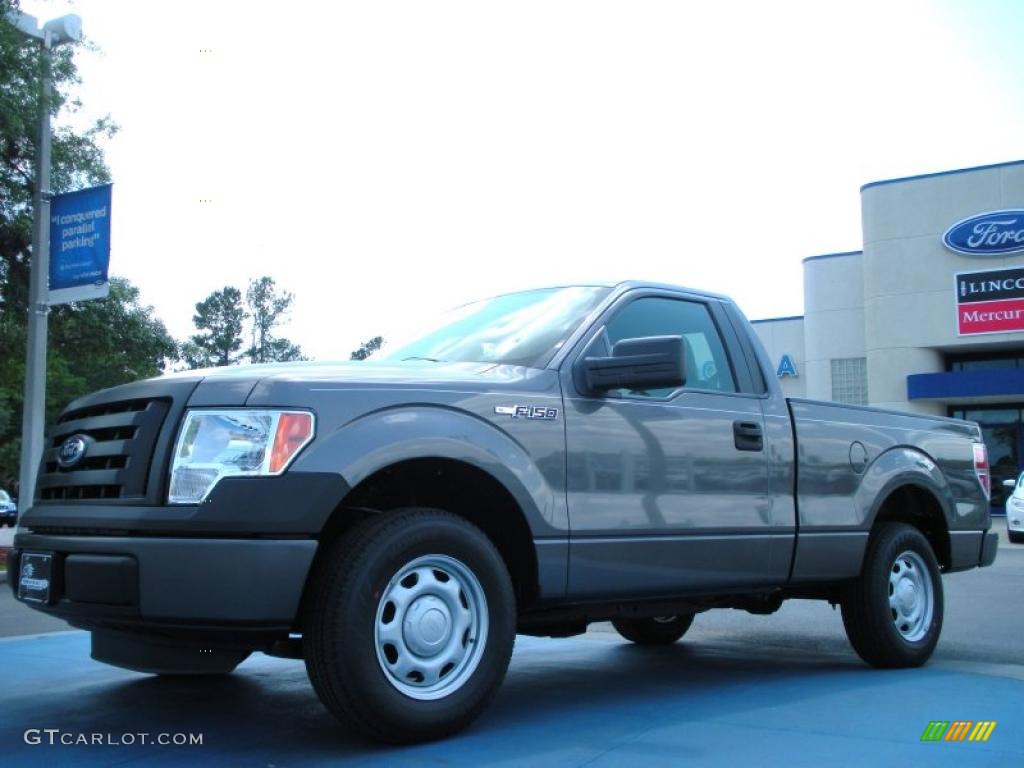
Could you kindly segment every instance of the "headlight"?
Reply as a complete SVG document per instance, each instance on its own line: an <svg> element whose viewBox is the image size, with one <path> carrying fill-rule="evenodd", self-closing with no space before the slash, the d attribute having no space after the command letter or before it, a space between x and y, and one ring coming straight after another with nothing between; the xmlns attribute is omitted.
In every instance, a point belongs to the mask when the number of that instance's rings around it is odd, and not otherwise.
<svg viewBox="0 0 1024 768"><path fill-rule="evenodd" d="M310 412L261 409L225 409L221 410L193 410L188 412L179 433L172 460L168 502L174 504L195 504L201 502L224 476L268 476L281 474L298 453L312 438L314 430L313 416Z"/></svg>

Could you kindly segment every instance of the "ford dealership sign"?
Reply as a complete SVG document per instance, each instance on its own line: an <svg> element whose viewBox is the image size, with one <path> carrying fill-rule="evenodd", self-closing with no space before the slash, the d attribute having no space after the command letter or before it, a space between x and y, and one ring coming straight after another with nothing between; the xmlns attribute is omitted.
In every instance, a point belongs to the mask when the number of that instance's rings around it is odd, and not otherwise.
<svg viewBox="0 0 1024 768"><path fill-rule="evenodd" d="M1015 209L989 212L975 215L954 224L943 235L943 243L950 249L961 254L977 258L994 257L1024 251L1024 210Z"/></svg>

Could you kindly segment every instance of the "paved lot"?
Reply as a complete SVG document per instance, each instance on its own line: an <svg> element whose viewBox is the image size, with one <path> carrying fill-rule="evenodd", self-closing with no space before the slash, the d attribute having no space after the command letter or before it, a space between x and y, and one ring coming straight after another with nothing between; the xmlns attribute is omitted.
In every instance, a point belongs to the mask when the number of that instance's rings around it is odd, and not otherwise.
<svg viewBox="0 0 1024 768"><path fill-rule="evenodd" d="M191 762L207 765L570 765L849 766L871 765L1008 766L1024 764L1024 622L1020 596L1024 582L1024 546L1002 546L994 567L948 577L946 627L933 663L920 670L880 672L863 666L846 644L838 614L822 604L793 601L772 617L757 617L731 610L700 615L685 642L663 650L632 647L600 625L584 637L565 640L519 639L509 676L494 705L473 728L456 738L415 748L383 749L362 743L324 713L308 684L302 663L254 656L228 679L165 680L105 667L88 659L88 635L72 632L0 640L0 658L5 678L0 694L0 763L8 766L47 763L164 765ZM30 746L22 743L25 728L59 728L68 733L203 733L203 746ZM999 723L987 743L920 743L919 738L930 720L995 720ZM29 627L22 608L4 595L0 604L0 626Z"/></svg>

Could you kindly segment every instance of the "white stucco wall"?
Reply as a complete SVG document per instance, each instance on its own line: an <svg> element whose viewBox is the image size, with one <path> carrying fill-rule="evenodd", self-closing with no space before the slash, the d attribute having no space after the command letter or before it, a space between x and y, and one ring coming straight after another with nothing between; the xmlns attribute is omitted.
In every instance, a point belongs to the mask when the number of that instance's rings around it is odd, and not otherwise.
<svg viewBox="0 0 1024 768"><path fill-rule="evenodd" d="M794 363L798 376L783 376L779 381L783 394L787 397L806 397L805 350L804 321L800 316L756 321L751 324L763 345L773 366L772 375L778 366L783 354L788 354Z"/></svg>
<svg viewBox="0 0 1024 768"><path fill-rule="evenodd" d="M1024 254L1020 253L1004 258L971 258L950 251L941 243L942 234L957 221L984 212L1010 208L1024 208L1024 165L1014 164L868 185L862 189L864 345L866 349L869 393L872 405L939 414L945 413L945 404L906 400L906 379L909 374L942 371L944 350L977 351L1013 344L1024 345L1024 332L964 337L957 336L954 277L956 272L1024 266ZM808 341L826 339L828 334L818 334L808 303L807 320Z"/></svg>
<svg viewBox="0 0 1024 768"><path fill-rule="evenodd" d="M943 233L958 221L983 213L1006 209L1024 209L1024 161L1007 164L868 184L861 190L863 251L810 257L804 260L804 317L755 321L754 328L775 367L785 352L795 360L800 377L781 381L785 395L827 400L832 399L832 360L847 358L866 358L868 403L873 406L945 415L947 402L907 400L907 376L944 371L946 353L981 352L1024 349L1024 332L958 336L954 279L955 273L1024 266L1024 252L996 258L972 258L951 251L942 244ZM1024 393L983 398L986 403L1020 401Z"/></svg>
<svg viewBox="0 0 1024 768"><path fill-rule="evenodd" d="M831 359L865 357L863 282L863 254L857 252L807 258L804 262L804 287L806 358L806 395L812 399L832 400Z"/></svg>

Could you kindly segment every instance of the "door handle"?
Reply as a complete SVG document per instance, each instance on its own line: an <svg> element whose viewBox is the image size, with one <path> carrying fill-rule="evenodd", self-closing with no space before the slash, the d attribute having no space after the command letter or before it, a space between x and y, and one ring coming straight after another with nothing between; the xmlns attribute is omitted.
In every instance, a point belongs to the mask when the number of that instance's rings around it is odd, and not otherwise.
<svg viewBox="0 0 1024 768"><path fill-rule="evenodd" d="M759 451L763 450L763 432L760 424L753 422L737 421L733 423L734 439L734 444L737 450L746 451Z"/></svg>

